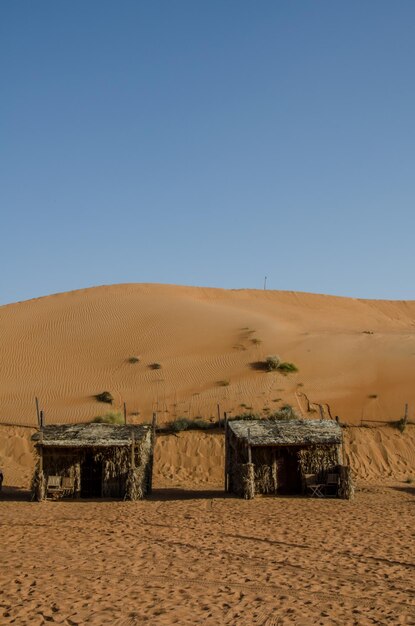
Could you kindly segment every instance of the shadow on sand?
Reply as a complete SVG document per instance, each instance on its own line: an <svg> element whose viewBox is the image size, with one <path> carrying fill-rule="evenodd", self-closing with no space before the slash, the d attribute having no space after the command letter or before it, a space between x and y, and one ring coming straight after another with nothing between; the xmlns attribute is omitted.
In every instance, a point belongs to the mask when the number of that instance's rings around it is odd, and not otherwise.
<svg viewBox="0 0 415 626"><path fill-rule="evenodd" d="M220 489L214 490L190 490L179 488L155 488L150 496L145 499L152 501L168 501L193 500L229 499L236 497L235 496Z"/></svg>
<svg viewBox="0 0 415 626"><path fill-rule="evenodd" d="M206 500L219 499L228 499L236 497L233 494L227 493L220 489L200 490L190 490L179 488L155 488L150 496L146 496L145 500L154 501ZM0 496L0 502L4 501L9 502L28 502L32 501L32 493L29 489L24 489L12 486L3 486ZM122 498L65 498L57 500L60 502L84 504L94 502L94 503L113 502L122 502Z"/></svg>
<svg viewBox="0 0 415 626"><path fill-rule="evenodd" d="M409 486L403 486L401 487L397 486L393 487L394 490L410 494L411 495L415 496L415 486L411 486L407 485Z"/></svg>
<svg viewBox="0 0 415 626"><path fill-rule="evenodd" d="M31 501L32 494L30 490L17 487L13 486L3 486L0 495L0 501L20 501L18 502L25 501Z"/></svg>

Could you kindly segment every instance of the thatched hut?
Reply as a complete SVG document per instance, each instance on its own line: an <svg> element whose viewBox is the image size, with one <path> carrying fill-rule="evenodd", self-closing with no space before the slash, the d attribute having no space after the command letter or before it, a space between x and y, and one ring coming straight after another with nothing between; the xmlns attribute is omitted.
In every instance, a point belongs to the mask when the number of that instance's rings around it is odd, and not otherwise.
<svg viewBox="0 0 415 626"><path fill-rule="evenodd" d="M228 422L225 434L225 490L249 499L258 494L290 495L307 493L309 477L313 476L313 484L319 487L313 492L321 497L329 495L345 498L351 498L353 491L350 472L350 468L342 465L342 431L337 422L328 420L265 420L237 420ZM335 488L330 491L326 487L329 476L335 476Z"/></svg>
<svg viewBox="0 0 415 626"><path fill-rule="evenodd" d="M60 482L58 476L72 487L72 496L77 497L93 498L112 497L133 500L141 499L151 490L153 454L155 434L154 427L146 425L112 425L100 423L91 424L59 425L46 426L33 436L38 457L32 484L33 498L39 501L45 499L48 494L48 485L53 485L53 480ZM62 493L58 488L56 493Z"/></svg>

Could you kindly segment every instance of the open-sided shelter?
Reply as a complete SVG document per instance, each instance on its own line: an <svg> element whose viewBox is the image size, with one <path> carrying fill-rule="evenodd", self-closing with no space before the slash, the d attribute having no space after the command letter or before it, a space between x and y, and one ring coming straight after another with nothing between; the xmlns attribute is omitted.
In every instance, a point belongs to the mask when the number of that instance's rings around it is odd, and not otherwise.
<svg viewBox="0 0 415 626"><path fill-rule="evenodd" d="M33 498L39 501L46 498L48 481L52 477L60 477L72 483L74 496L89 498L112 497L134 500L141 499L151 491L155 428L148 425L112 425L100 423L91 424L57 425L45 426L33 436L38 457L32 484Z"/></svg>
<svg viewBox="0 0 415 626"><path fill-rule="evenodd" d="M308 420L304 419L286 420L264 420L237 420L228 422L225 434L225 489L248 499L258 494L299 494L307 492L307 477L313 475L318 484L324 485L329 477L334 475L338 477L335 493L337 497L350 498L353 492L349 467L342 465L342 430L337 422L329 420Z"/></svg>

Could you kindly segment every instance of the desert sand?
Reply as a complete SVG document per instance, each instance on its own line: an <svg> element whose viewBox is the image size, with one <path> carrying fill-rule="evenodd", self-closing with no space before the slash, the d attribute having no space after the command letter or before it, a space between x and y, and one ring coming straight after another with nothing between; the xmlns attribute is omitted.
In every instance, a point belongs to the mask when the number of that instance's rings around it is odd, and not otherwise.
<svg viewBox="0 0 415 626"><path fill-rule="evenodd" d="M415 369L415 302L368 301L288 292L232 291L153 285L120 285L73 292L0 307L0 465L6 478L0 500L0 624L131 625L324 625L415 624L415 567L414 558L415 468L414 381ZM32 436L36 422L34 396L38 396L48 424L85 421L127 403L128 421L146 422L156 410L160 424L182 417L216 419L218 406L232 415L248 411L270 411L289 403L303 417L339 416L343 424L345 461L351 465L357 489L353 501L291 497L260 497L248 502L223 494L224 444L222 431L190 431L157 437L154 470L154 493L143 502L95 501L30 502L29 486L34 466ZM298 365L298 373L286 375L255 370L251 365L272 353ZM409 404L409 424L403 433L387 423L402 417L405 403ZM93 395L107 389L115 398L113 407L96 402Z"/></svg>
<svg viewBox="0 0 415 626"><path fill-rule="evenodd" d="M372 301L292 292L211 289L160 285L129 284L94 288L50 296L0 307L0 423L36 425L35 399L37 395L49 423L83 421L107 411L108 406L97 403L93 396L106 389L113 394L115 409L120 409L125 401L131 421L147 421L156 410L160 423L180 416L217 418L217 407L234 415L246 411L271 411L287 403L304 413L310 407L339 417L344 422L358 425L362 419L392 420L402 418L405 403L409 404L411 420L415 415L415 302ZM300 371L286 376L253 370L251 364L274 354L296 365ZM133 364L127 360L134 355L140 360ZM157 362L161 369L150 369Z"/></svg>
<svg viewBox="0 0 415 626"><path fill-rule="evenodd" d="M252 501L224 497L221 491L156 490L149 500L138 502L47 502L42 504L19 501L16 492L0 503L1 519L0 620L2 624L129 625L228 625L233 626L332 625L415 624L414 538L413 533L415 490L413 486L370 486L359 491L353 501L294 498L258 498Z"/></svg>

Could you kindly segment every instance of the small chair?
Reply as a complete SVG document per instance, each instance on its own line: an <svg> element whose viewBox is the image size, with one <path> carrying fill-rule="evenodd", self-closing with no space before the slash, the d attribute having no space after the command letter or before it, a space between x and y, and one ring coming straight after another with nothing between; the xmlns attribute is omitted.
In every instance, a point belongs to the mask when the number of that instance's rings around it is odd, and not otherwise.
<svg viewBox="0 0 415 626"><path fill-rule="evenodd" d="M316 497L323 498L324 496L323 490L324 486L323 484L317 482L317 476L314 474L305 474L306 489L306 493L311 497Z"/></svg>
<svg viewBox="0 0 415 626"><path fill-rule="evenodd" d="M66 497L73 496L74 494L74 490L75 486L74 479L70 477L63 477L62 480L62 497Z"/></svg>
<svg viewBox="0 0 415 626"><path fill-rule="evenodd" d="M327 476L325 485L324 492L326 496L331 496L336 497L338 493L339 479L339 475L335 473L328 473Z"/></svg>
<svg viewBox="0 0 415 626"><path fill-rule="evenodd" d="M47 483L47 488L46 497L50 496L54 501L62 495L61 478L60 476L48 476Z"/></svg>

